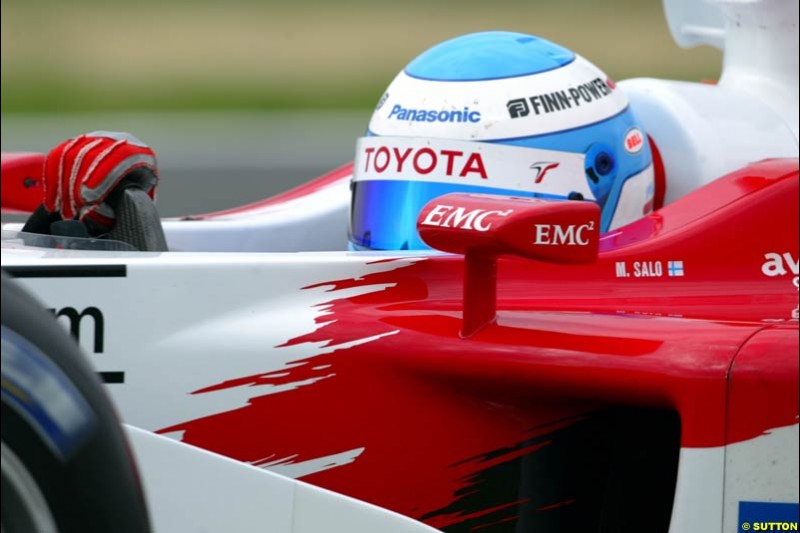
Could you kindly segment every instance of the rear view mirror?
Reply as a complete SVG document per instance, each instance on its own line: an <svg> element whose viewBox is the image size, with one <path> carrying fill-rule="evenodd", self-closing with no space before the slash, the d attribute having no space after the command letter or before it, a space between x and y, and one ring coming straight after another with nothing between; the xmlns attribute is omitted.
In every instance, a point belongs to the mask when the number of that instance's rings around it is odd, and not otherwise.
<svg viewBox="0 0 800 533"><path fill-rule="evenodd" d="M468 337L496 319L496 260L501 255L512 255L549 263L572 264L592 263L596 261L599 247L600 207L593 202L577 201L561 201L482 194L455 193L438 197L424 206L417 219L417 229L422 240L434 249L465 255L464 308L461 336Z"/></svg>

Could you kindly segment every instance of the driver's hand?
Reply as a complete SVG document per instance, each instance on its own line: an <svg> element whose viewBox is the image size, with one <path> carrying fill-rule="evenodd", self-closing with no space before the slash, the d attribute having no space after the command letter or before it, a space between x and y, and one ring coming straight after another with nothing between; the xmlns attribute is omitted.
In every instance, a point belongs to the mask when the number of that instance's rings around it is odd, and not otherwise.
<svg viewBox="0 0 800 533"><path fill-rule="evenodd" d="M131 186L141 188L154 200L158 177L156 157L152 149L130 134L115 132L96 131L67 140L49 152L44 165L44 207L51 213L59 213L63 220L78 219L97 229L110 229L114 224L113 196L115 192Z"/></svg>

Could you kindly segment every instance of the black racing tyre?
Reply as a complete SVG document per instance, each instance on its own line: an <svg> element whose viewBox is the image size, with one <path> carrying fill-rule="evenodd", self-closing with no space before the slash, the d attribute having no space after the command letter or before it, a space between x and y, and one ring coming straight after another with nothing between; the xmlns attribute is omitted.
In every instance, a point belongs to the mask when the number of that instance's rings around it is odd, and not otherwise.
<svg viewBox="0 0 800 533"><path fill-rule="evenodd" d="M2 272L2 511L0 515L3 533L98 532L145 533L151 530L144 496L132 455L117 417L99 379L73 339L48 311L26 291Z"/></svg>

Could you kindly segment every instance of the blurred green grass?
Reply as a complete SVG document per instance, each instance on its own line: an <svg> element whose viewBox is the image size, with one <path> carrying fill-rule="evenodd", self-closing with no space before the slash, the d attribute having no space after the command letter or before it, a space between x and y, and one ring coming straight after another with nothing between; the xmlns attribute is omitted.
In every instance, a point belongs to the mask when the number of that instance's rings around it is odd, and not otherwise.
<svg viewBox="0 0 800 533"><path fill-rule="evenodd" d="M362 0L275 2L240 0L236 2L140 0L137 4L96 0L59 1L53 0L4 0L1 7L0 91L2 113L46 113L87 111L369 108L375 103L393 77L416 55L440 41L468 32L503 29L540 35L572 49L596 63L613 78L652 77L693 80L717 78L720 68L720 52L709 48L682 51L673 43L664 20L661 3L655 0L566 0L543 2L516 0L441 2L427 1L385 2Z"/></svg>

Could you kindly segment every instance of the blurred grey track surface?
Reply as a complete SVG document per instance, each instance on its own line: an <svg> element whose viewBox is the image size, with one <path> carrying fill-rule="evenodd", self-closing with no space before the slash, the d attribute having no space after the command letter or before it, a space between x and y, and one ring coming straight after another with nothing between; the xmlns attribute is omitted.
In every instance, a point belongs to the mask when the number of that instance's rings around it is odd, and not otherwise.
<svg viewBox="0 0 800 533"><path fill-rule="evenodd" d="M243 111L174 113L158 112L46 115L6 115L0 118L0 146L3 151L31 151L46 152L64 140L82 133L99 130L129 132L151 146L158 156L161 179L158 200L159 211L167 217L221 210L260 200L306 182L353 159L356 139L365 133L372 110L356 111L249 112Z"/></svg>

